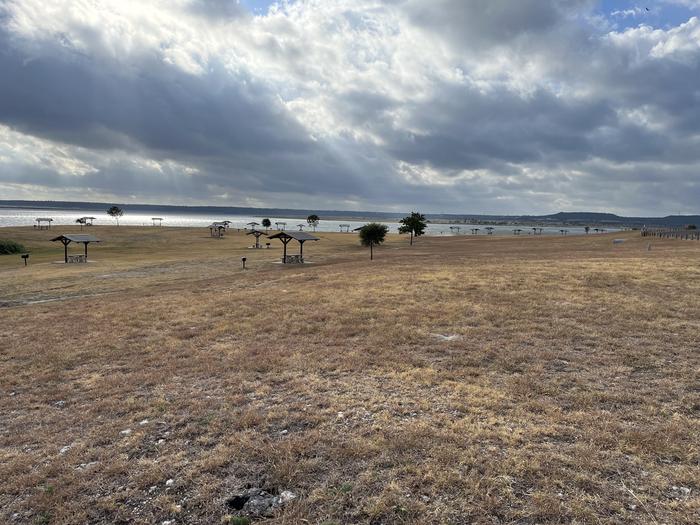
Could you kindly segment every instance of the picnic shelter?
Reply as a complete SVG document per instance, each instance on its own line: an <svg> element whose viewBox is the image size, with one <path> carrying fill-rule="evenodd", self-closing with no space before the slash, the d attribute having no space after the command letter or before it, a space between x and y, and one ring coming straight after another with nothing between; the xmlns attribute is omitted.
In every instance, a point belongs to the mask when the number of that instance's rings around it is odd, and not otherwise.
<svg viewBox="0 0 700 525"><path fill-rule="evenodd" d="M254 229L245 234L248 235L254 235L255 237L255 244L254 248L261 248L259 241L260 236L265 235L265 233L261 231Z"/></svg>
<svg viewBox="0 0 700 525"><path fill-rule="evenodd" d="M268 237L271 239L279 239L283 244L283 256L282 261L284 264L291 263L303 263L303 244L307 241L318 241L319 238L307 232L301 231L282 231ZM300 250L298 255L287 255L287 244L293 240L299 241Z"/></svg>
<svg viewBox="0 0 700 525"><path fill-rule="evenodd" d="M222 222L214 222L208 226L210 233L211 237L216 237L220 238L224 236L224 232L227 230L227 225Z"/></svg>
<svg viewBox="0 0 700 525"><path fill-rule="evenodd" d="M39 229L39 230L46 229L50 229L51 225L51 223L55 219L51 218L36 218L37 225L35 227Z"/></svg>
<svg viewBox="0 0 700 525"><path fill-rule="evenodd" d="M92 235L82 234L64 234L50 240L53 242L61 242L64 246L64 263L73 262L87 262L88 256L88 244L95 242L102 242ZM84 244L84 254L76 256L68 256L68 245L73 242Z"/></svg>

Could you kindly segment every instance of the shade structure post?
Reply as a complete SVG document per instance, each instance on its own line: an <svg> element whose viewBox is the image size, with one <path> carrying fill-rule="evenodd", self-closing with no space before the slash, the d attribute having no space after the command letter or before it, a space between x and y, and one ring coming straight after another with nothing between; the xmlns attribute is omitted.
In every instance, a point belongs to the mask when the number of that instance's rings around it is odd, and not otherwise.
<svg viewBox="0 0 700 525"><path fill-rule="evenodd" d="M286 264L287 262L287 245L289 241L288 239L282 239L283 245L283 264Z"/></svg>
<svg viewBox="0 0 700 525"><path fill-rule="evenodd" d="M66 240L61 241L64 245L64 262L67 263L68 263L67 251L67 247L70 241Z"/></svg>
<svg viewBox="0 0 700 525"><path fill-rule="evenodd" d="M87 262L88 254L88 242L84 242L84 253L85 259Z"/></svg>
<svg viewBox="0 0 700 525"><path fill-rule="evenodd" d="M303 263L303 247L304 241L302 240L299 241L300 245L300 258Z"/></svg>

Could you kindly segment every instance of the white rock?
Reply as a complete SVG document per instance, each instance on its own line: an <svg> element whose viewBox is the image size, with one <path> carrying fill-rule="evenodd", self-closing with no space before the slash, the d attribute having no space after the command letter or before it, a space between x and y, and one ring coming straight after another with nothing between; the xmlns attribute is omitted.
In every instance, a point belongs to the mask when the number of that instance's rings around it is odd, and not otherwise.
<svg viewBox="0 0 700 525"><path fill-rule="evenodd" d="M174 480L172 479L168 479L165 484L167 486L172 486L174 484Z"/></svg>
<svg viewBox="0 0 700 525"><path fill-rule="evenodd" d="M120 432L121 435L128 435L133 431L130 429L125 429Z"/></svg>
<svg viewBox="0 0 700 525"><path fill-rule="evenodd" d="M162 525L172 525L176 522L173 520L164 520L162 523Z"/></svg>
<svg viewBox="0 0 700 525"><path fill-rule="evenodd" d="M71 446L69 445L62 447L59 452L62 455L68 452L71 448Z"/></svg>
<svg viewBox="0 0 700 525"><path fill-rule="evenodd" d="M145 425L149 423L149 420L147 419L145 419L139 422L140 427L141 426Z"/></svg>
<svg viewBox="0 0 700 525"><path fill-rule="evenodd" d="M279 504L283 504L294 499L296 499L297 495L294 492L287 490L280 492L279 499Z"/></svg>
<svg viewBox="0 0 700 525"><path fill-rule="evenodd" d="M449 341L453 341L461 339L461 335L455 334L446 335L440 334L430 334L434 337L442 341L449 342Z"/></svg>

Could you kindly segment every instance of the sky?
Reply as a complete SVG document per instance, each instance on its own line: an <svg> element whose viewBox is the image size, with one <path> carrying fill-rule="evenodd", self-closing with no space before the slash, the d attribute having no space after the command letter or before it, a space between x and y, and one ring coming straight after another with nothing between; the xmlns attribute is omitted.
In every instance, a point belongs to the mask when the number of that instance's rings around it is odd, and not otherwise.
<svg viewBox="0 0 700 525"><path fill-rule="evenodd" d="M635 215L700 214L700 0L621 1L571 0L299 0L276 3L260 0L0 0L0 199L58 200L389 211L418 210L425 213L506 214L595 211Z"/></svg>

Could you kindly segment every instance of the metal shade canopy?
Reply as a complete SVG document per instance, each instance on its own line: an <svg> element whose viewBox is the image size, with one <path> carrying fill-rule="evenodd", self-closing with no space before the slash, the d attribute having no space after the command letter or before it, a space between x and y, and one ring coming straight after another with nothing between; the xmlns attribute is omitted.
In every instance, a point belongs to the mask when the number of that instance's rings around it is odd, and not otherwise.
<svg viewBox="0 0 700 525"><path fill-rule="evenodd" d="M51 227L51 223L55 219L51 218L36 218L37 225L38 229L45 229L43 228L50 229ZM42 223L47 223L46 226L43 226Z"/></svg>
<svg viewBox="0 0 700 525"><path fill-rule="evenodd" d="M222 237L224 232L227 229L227 225L221 222L215 222L207 226L209 227L211 236L214 237L216 232L216 237Z"/></svg>
<svg viewBox="0 0 700 525"><path fill-rule="evenodd" d="M246 235L254 235L255 237L255 248L259 248L260 247L259 240L260 236L267 235L263 232L258 230L253 229L246 233Z"/></svg>
<svg viewBox="0 0 700 525"><path fill-rule="evenodd" d="M286 264L287 262L287 244L292 240L297 240L300 245L299 261L303 263L303 243L307 241L316 241L321 239L307 232L301 231L282 231L280 232L269 236L270 239L280 239L283 244L283 257L282 262Z"/></svg>
<svg viewBox="0 0 700 525"><path fill-rule="evenodd" d="M64 246L64 262L67 263L68 261L68 256L67 247L71 242L82 243L84 244L84 250L85 260L87 260L87 248L89 243L94 242L102 242L92 235L86 234L69 234L67 235L61 235L50 240L53 242L60 241Z"/></svg>
<svg viewBox="0 0 700 525"><path fill-rule="evenodd" d="M293 239L299 241L316 240L320 240L319 238L307 232L299 231L283 231L276 234L270 235L269 238L272 239L277 238L282 239L286 238L289 239Z"/></svg>
<svg viewBox="0 0 700 525"><path fill-rule="evenodd" d="M86 234L69 234L67 235L61 235L55 238L51 239L52 242L58 241L62 241L66 239L71 242L89 243L92 242L102 242L92 235Z"/></svg>

